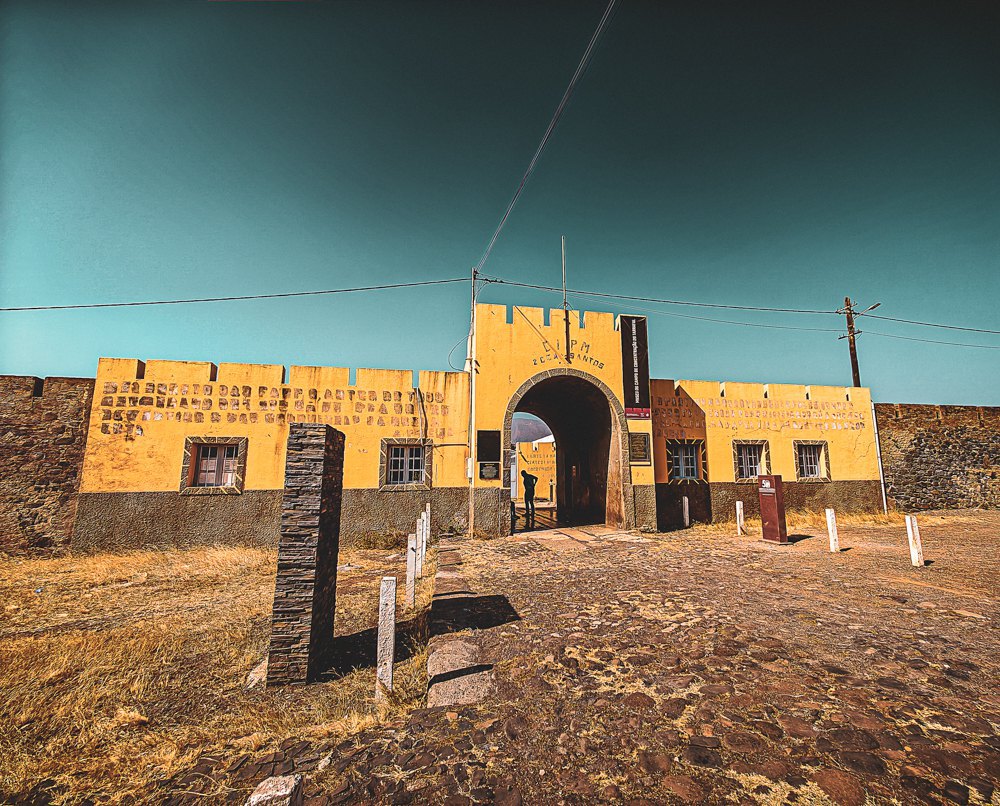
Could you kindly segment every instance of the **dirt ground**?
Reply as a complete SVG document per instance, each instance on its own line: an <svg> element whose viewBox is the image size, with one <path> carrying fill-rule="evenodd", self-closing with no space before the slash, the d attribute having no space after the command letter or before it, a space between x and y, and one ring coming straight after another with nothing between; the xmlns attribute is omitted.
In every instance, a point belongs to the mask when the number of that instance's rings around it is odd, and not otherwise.
<svg viewBox="0 0 1000 806"><path fill-rule="evenodd" d="M0 768L17 750L15 776L0 771L0 788L13 803L27 799L11 782L30 781L38 759L77 749L90 760L75 777L45 773L63 786L57 800L104 779L110 748L67 736L98 714L106 720L133 706L148 722L118 716L128 743L113 746L120 764L162 764L136 796L150 802L193 803L241 802L267 773L303 772L308 803L560 803L879 804L946 803L1000 804L1000 607L1000 512L926 515L920 519L927 567L911 567L901 520L869 526L840 524L841 553L830 554L824 529L799 526L795 544L778 547L711 525L663 535L620 534L599 527L463 543L464 574L483 597L506 597L511 617L474 635L493 667L495 687L481 704L423 709L415 692L398 710L380 715L341 698L338 708L316 705L356 678L355 696L369 687L370 668L294 693L243 693L242 678L263 652L269 566L262 560L215 570L212 585L196 593L183 571L183 553L173 556L161 595L131 602L132 587L112 588L148 570L129 568L89 612L78 600L85 583L71 583L55 608L35 599L28 573L12 586L9 563L0 568L0 596L28 610L0 622L4 702L0 704ZM229 670L216 684L200 676L196 713L173 713L152 693L133 681L87 711L56 701L66 713L57 718L38 716L49 682L19 679L7 666L37 641L39 654L71 634L83 647L109 612L123 621L113 629L172 629L203 617L213 601L225 602L227 632L199 634L194 628L176 655L191 652L199 669L221 651ZM374 615L338 591L338 635L361 636ZM164 766L152 750L168 740L143 739L168 725L185 725L181 756ZM373 552L369 567L342 576L342 586L376 589L388 552ZM107 664L88 676L83 655L68 679L89 687L93 676L122 674ZM77 572L53 564L48 584L60 584ZM257 712L293 710L295 716L274 725ZM224 739L209 737L217 720L228 727ZM106 800L112 787L100 786L94 800ZM19 716L30 705L38 722Z"/></svg>

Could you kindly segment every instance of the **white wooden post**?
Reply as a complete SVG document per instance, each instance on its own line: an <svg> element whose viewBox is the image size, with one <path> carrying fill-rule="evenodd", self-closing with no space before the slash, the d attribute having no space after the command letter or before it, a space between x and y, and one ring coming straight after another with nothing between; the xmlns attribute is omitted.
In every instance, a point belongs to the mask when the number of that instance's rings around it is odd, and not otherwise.
<svg viewBox="0 0 1000 806"><path fill-rule="evenodd" d="M423 556L422 549L424 529L424 515L422 511L416 523L416 535L415 558L414 562L415 568L415 578L422 578L423 572Z"/></svg>
<svg viewBox="0 0 1000 806"><path fill-rule="evenodd" d="M840 551L839 542L839 536L834 508L826 508L826 515L827 525L830 544L830 551L835 553Z"/></svg>
<svg viewBox="0 0 1000 806"><path fill-rule="evenodd" d="M744 501L736 501L736 516L737 536L742 535L746 533L744 517Z"/></svg>
<svg viewBox="0 0 1000 806"><path fill-rule="evenodd" d="M395 638L396 579L393 575L382 578L380 588L379 616L377 642L377 669L375 697L377 701L382 701L393 689L393 673Z"/></svg>
<svg viewBox="0 0 1000 806"><path fill-rule="evenodd" d="M911 561L913 566L920 567L924 567L924 560L920 535L917 520L915 515L906 515L906 521L907 531Z"/></svg>
<svg viewBox="0 0 1000 806"><path fill-rule="evenodd" d="M431 533L431 506L429 502L425 505L425 529L423 547L424 558L426 559L426 555Z"/></svg>
<svg viewBox="0 0 1000 806"><path fill-rule="evenodd" d="M407 607L413 608L415 600L415 567L417 551L416 535L411 533L408 537L406 568L406 581L405 598Z"/></svg>
<svg viewBox="0 0 1000 806"><path fill-rule="evenodd" d="M683 523L685 527L690 527L690 521L689 498L686 496L682 496L682 509Z"/></svg>
<svg viewBox="0 0 1000 806"><path fill-rule="evenodd" d="M423 553L424 531L424 514L422 510L417 521L417 529L416 533L417 539L417 555L416 566L418 578L422 578Z"/></svg>

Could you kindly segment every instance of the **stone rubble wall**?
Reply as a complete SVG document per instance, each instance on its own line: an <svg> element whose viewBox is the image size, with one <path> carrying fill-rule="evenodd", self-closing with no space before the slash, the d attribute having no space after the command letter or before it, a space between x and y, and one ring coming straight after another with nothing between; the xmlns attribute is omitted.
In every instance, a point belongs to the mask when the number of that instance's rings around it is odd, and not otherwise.
<svg viewBox="0 0 1000 806"><path fill-rule="evenodd" d="M1000 407L946 406L906 404L876 404L875 409L887 496L890 505L905 511L964 508L1000 508Z"/></svg>
<svg viewBox="0 0 1000 806"><path fill-rule="evenodd" d="M28 376L0 376L0 552L17 553L32 549L54 549L67 546L72 533L94 384L94 379L50 377L43 380Z"/></svg>

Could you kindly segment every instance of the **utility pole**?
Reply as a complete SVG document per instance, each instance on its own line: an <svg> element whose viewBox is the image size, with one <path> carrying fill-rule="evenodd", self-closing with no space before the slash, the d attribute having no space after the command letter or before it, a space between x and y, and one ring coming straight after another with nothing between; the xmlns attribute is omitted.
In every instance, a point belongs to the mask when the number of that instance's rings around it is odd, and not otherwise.
<svg viewBox="0 0 1000 806"><path fill-rule="evenodd" d="M562 273L563 295L563 301L565 328L565 347L567 364L571 363L570 340L570 327L567 297L566 266L565 235L561 236L562 254Z"/></svg>
<svg viewBox="0 0 1000 806"><path fill-rule="evenodd" d="M876 303L856 315L854 308L855 303L849 297L845 297L844 306L838 313L842 313L846 315L847 335L838 337L839 339L847 338L848 340L852 371L853 387L861 387L860 373L856 345L856 336L862 333L855 326L855 315L860 316L878 307L881 303Z"/></svg>

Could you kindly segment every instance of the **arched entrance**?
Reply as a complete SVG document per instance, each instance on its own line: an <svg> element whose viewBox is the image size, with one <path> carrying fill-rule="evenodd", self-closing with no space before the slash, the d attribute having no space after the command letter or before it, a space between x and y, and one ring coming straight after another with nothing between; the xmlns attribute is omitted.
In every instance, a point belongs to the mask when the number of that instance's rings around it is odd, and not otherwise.
<svg viewBox="0 0 1000 806"><path fill-rule="evenodd" d="M512 419L515 412L527 412L541 418L552 429L556 445L556 500L558 521L567 525L602 524L631 528L634 524L634 503L630 494L631 477L627 451L627 424L624 411L612 392L603 382L579 370L565 368L546 371L526 381L512 396L506 410L503 433L504 481L508 490L510 485Z"/></svg>

